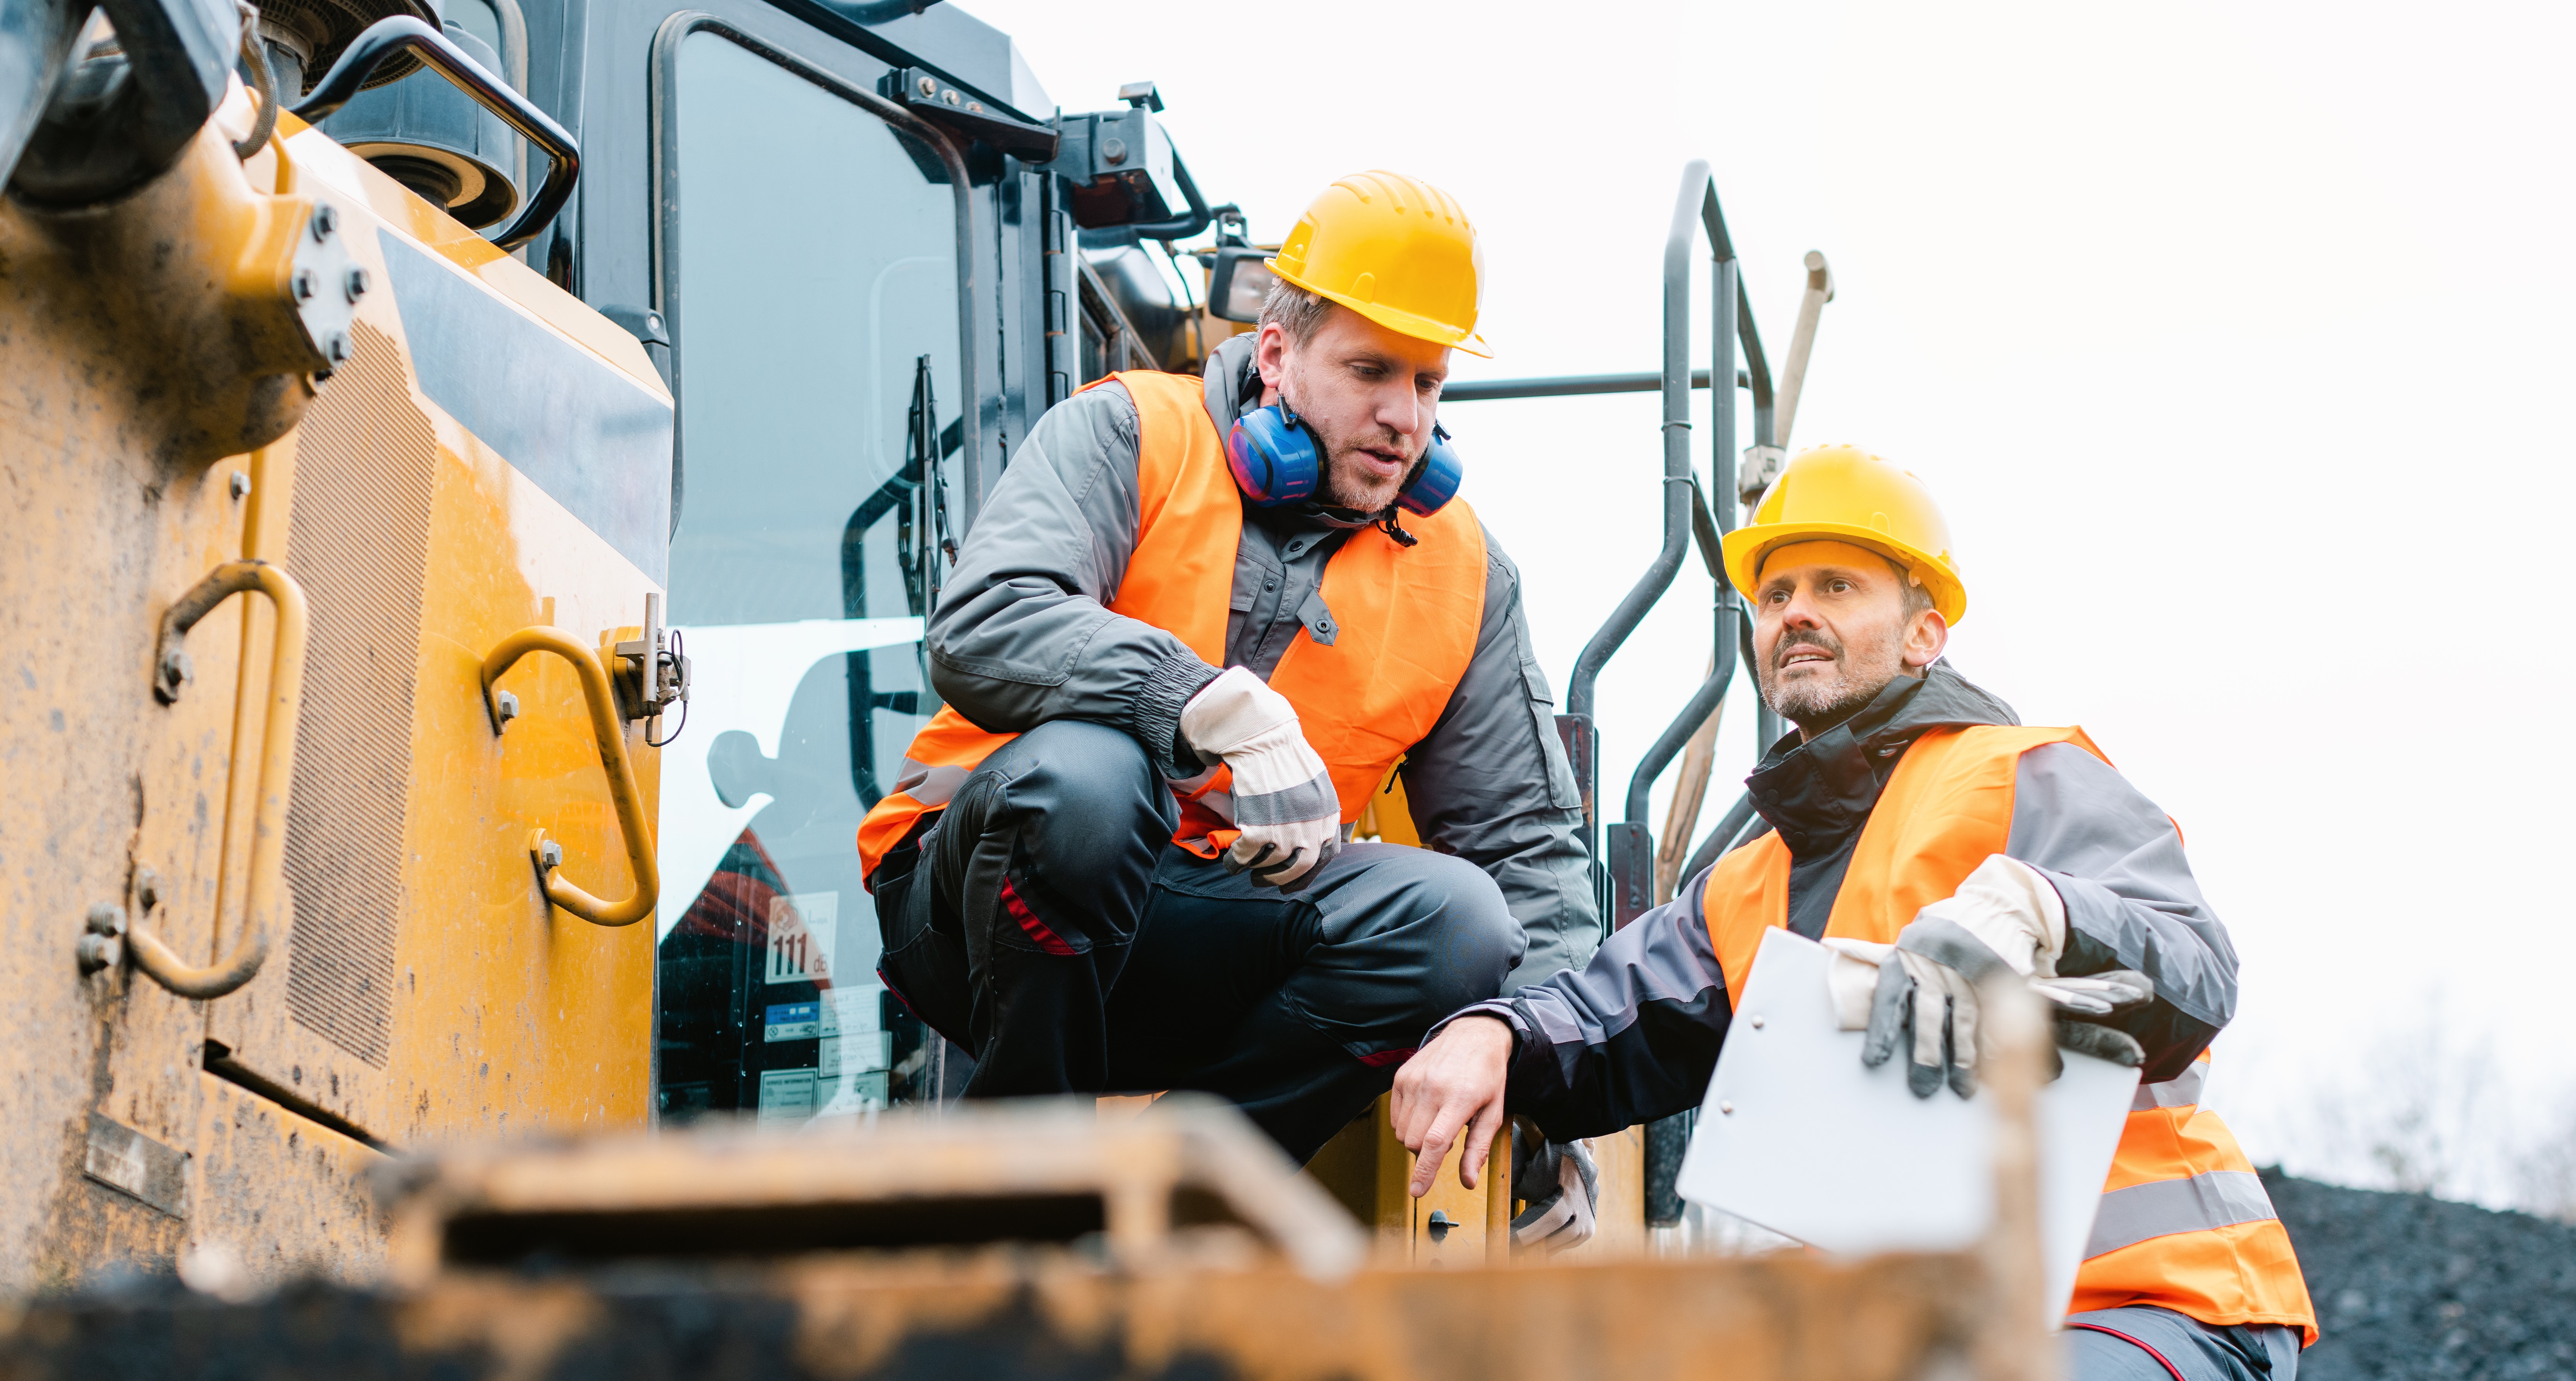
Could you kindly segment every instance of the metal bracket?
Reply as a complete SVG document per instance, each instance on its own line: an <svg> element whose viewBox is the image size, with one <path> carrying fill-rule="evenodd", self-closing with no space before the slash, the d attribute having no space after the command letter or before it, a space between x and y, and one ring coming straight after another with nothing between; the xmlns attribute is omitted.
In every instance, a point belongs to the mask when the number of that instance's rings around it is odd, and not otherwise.
<svg viewBox="0 0 2576 1381"><path fill-rule="evenodd" d="M643 638L615 643L611 649L617 663L614 680L622 716L629 721L658 718L671 706L688 701L691 663L675 646L671 632L661 624L661 595L649 592L645 597L645 624Z"/></svg>
<svg viewBox="0 0 2576 1381"><path fill-rule="evenodd" d="M1785 468L1786 452L1781 446L1755 445L1745 449L1737 477L1739 501L1749 510L1757 506L1764 494Z"/></svg>
<svg viewBox="0 0 2576 1381"><path fill-rule="evenodd" d="M880 80L879 93L920 117L990 145L1003 153L1027 162L1044 162L1056 158L1061 137L1055 126L1030 123L997 111L933 74L919 68L905 67L889 72Z"/></svg>

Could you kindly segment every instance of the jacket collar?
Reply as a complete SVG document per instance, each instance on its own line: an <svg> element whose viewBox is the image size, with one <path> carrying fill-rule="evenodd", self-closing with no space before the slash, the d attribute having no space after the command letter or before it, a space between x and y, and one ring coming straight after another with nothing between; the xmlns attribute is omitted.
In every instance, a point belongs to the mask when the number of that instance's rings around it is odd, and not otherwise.
<svg viewBox="0 0 2576 1381"><path fill-rule="evenodd" d="M1898 677L1849 720L1802 744L1794 730L1775 744L1746 782L1757 808L1796 858L1835 851L1850 840L1865 823L1902 754L1922 733L1935 728L2020 723L2016 714L2003 701L1958 675L1945 660L1934 663L1924 678Z"/></svg>

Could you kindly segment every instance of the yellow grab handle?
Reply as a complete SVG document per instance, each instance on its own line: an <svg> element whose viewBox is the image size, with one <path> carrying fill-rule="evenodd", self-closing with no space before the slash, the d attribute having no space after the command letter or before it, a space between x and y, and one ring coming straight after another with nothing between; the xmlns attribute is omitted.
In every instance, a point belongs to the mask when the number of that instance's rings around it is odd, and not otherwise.
<svg viewBox="0 0 2576 1381"><path fill-rule="evenodd" d="M301 587L281 568L256 559L222 564L178 600L164 615L155 667L155 693L165 703L175 703L190 674L184 639L193 627L230 595L256 591L271 600L278 617L258 780L250 879L243 921L244 937L232 953L200 968L188 965L155 933L138 923L127 927L125 950L136 967L174 995L197 1000L221 997L246 985L260 970L266 956L282 874L288 798L294 774L301 686L307 637L307 606Z"/></svg>
<svg viewBox="0 0 2576 1381"><path fill-rule="evenodd" d="M652 913L658 901L658 876L652 839L644 821L638 785L623 741L623 724L608 678L595 652L557 628L533 625L506 636L483 660L481 678L485 705L496 736L517 713L515 698L494 690L496 680L530 652L550 652L573 664L580 682L637 887L629 897L613 903L602 900L561 876L562 850L541 829L530 832L529 851L550 902L582 919L604 926L625 926Z"/></svg>

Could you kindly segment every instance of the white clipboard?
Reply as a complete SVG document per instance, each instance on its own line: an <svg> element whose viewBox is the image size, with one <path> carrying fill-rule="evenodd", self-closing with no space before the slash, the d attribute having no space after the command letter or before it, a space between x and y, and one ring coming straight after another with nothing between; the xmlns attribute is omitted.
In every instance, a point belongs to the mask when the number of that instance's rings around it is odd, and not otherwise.
<svg viewBox="0 0 2576 1381"><path fill-rule="evenodd" d="M1681 1196L1836 1254L1964 1250L1982 1235L1993 1214L1992 1102L1942 1092L1920 1100L1908 1090L1902 1057L1870 1070L1859 1059L1865 1033L1840 1030L1825 979L1832 951L1777 927L1766 933L1735 1013L1676 1186ZM2065 1073L2038 1095L2041 1234L2051 1317L2063 1314L2136 1088L2137 1071L2086 1056L2064 1052Z"/></svg>

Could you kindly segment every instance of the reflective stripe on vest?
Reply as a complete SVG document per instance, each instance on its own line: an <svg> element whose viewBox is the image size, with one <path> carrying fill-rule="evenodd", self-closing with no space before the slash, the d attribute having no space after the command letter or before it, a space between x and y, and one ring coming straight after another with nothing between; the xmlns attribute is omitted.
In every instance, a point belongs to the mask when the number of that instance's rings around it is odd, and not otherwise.
<svg viewBox="0 0 2576 1381"><path fill-rule="evenodd" d="M2134 1113L2162 1108L2196 1107L2200 1101L2206 1072L2207 1061L2205 1057L2195 1061L2184 1073L2169 1080L2141 1084L2133 1098L2131 1109Z"/></svg>
<svg viewBox="0 0 2576 1381"><path fill-rule="evenodd" d="M1483 532L1469 505L1455 500L1432 517L1405 519L1418 545L1405 549L1375 527L1350 532L1326 564L1318 595L1332 615L1331 644L1294 636L1267 680L1297 709L1301 730L1328 768L1345 825L1356 819L1395 762L1431 730L1472 660L1483 614L1488 564ZM1138 525L1135 546L1108 609L1170 632L1210 665L1222 665L1244 512L1198 378L1151 372L1113 374L1134 401L1138 416ZM924 812L945 807L971 771L1013 735L987 732L944 705L914 737L893 792L873 807L857 832L864 876L869 876ZM1220 766L1171 785L1183 808L1175 841L1211 857L1233 839L1237 822L1229 772Z"/></svg>
<svg viewBox="0 0 2576 1381"><path fill-rule="evenodd" d="M2104 1193L2084 1253L2087 1260L2157 1237L2275 1219L2276 1214L2257 1173L2249 1170L2216 1170L2176 1179L2144 1182Z"/></svg>
<svg viewBox="0 0 2576 1381"><path fill-rule="evenodd" d="M2314 1341L2313 1311L2290 1244L2245 1156L2216 1115L2197 1106L2208 1064L2206 1054L2179 1077L2139 1087L2118 1148L2069 1312L2142 1304L2164 1307L2211 1324L2278 1323L2298 1326ZM1830 914L1825 935L1891 943L1923 905L1951 896L1972 869L2009 844L2020 757L2041 746L2068 742L2103 757L2080 729L1983 726L1927 732L1908 748L1861 832ZM1786 926L1790 853L1775 831L1731 852L1710 870L1702 908L1732 1003L1738 1003L1765 929Z"/></svg>

